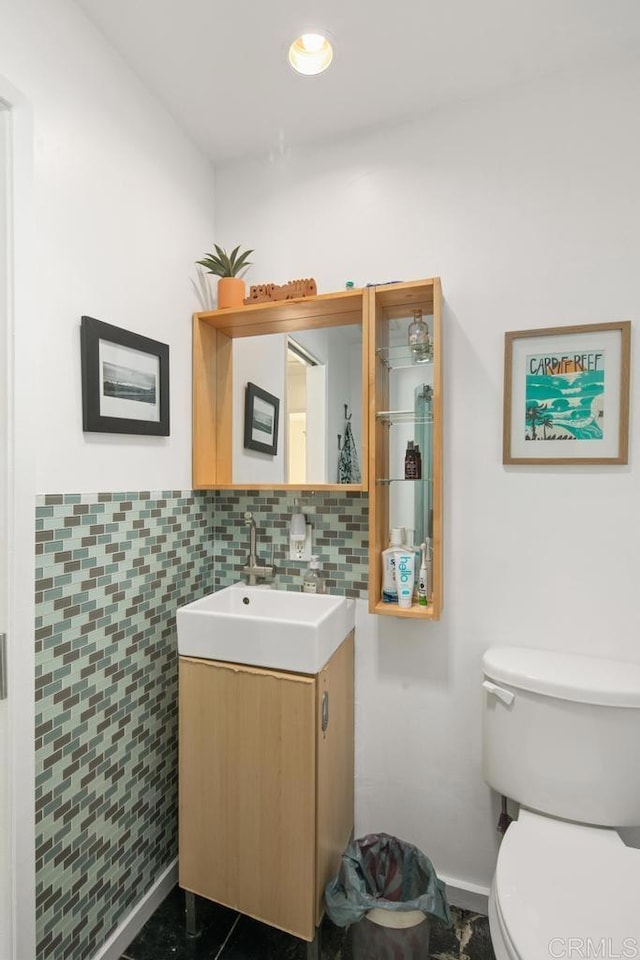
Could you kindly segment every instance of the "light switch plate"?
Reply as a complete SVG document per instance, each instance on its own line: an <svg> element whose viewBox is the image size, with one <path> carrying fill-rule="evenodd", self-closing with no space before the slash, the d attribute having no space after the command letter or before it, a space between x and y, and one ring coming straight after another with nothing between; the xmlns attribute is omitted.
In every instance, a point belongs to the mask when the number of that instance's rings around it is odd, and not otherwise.
<svg viewBox="0 0 640 960"><path fill-rule="evenodd" d="M312 553L312 524L306 523L306 535L304 541L290 539L289 544L289 559L292 561L310 561Z"/></svg>

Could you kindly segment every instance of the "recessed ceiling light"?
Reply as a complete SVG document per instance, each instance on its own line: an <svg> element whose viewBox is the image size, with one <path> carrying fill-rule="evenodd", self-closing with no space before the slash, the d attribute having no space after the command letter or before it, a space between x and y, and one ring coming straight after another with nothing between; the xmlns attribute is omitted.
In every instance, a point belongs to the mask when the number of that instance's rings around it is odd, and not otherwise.
<svg viewBox="0 0 640 960"><path fill-rule="evenodd" d="M316 33L304 33L290 45L288 56L291 67L298 73L309 76L318 74L326 70L333 60L333 49L328 39L323 35Z"/></svg>

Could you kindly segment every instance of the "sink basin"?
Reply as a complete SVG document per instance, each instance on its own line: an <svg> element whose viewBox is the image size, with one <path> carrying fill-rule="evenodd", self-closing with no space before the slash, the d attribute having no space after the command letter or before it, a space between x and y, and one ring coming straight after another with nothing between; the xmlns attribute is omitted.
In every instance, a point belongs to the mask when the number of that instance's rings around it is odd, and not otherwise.
<svg viewBox="0 0 640 960"><path fill-rule="evenodd" d="M251 587L240 583L223 589L179 608L177 612L178 649L180 655L252 665L274 669L315 674L321 670L349 632L354 628L355 606L353 599L332 595L316 595Z"/></svg>

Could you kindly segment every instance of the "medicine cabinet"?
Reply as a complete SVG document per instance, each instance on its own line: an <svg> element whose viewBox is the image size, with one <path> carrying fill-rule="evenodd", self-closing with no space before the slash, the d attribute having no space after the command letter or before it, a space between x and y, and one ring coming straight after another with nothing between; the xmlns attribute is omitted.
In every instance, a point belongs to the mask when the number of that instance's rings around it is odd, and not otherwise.
<svg viewBox="0 0 640 960"><path fill-rule="evenodd" d="M288 301L267 302L195 314L193 321L193 484L196 489L250 488L366 491L368 460L368 353L367 290L351 290ZM247 383L259 389L251 408L256 439L266 438L267 444L246 443ZM347 430L356 456L350 459L346 482L338 482L338 465ZM270 453L263 448L270 444L277 448Z"/></svg>
<svg viewBox="0 0 640 960"><path fill-rule="evenodd" d="M442 606L442 477L441 288L439 278L409 283L390 284L369 289L368 313L370 320L369 355L370 384L369 539L369 608L372 613L402 617L438 620ZM390 529L403 526L416 545L428 541L431 545L430 580L426 607L415 602L408 609L382 600L382 551L388 546ZM409 347L409 328L416 311L420 311L429 328L430 348L428 355L416 357ZM405 452L409 442L419 445L422 466L420 479L405 478Z"/></svg>
<svg viewBox="0 0 640 960"><path fill-rule="evenodd" d="M292 300L262 303L194 314L193 323L193 484L196 489L273 489L369 491L369 608L372 613L437 621L443 604L442 553L442 343L440 282L438 278L345 291ZM410 530L415 544L431 541L427 606L414 603L407 609L382 601L382 554L393 526ZM245 448L245 392L249 381L278 401L280 425L276 455ZM337 483L338 434L344 443L346 416L352 429L360 475L347 483ZM409 349L409 327L418 309L428 324L431 348L425 362L418 362ZM409 440L420 447L423 470L419 479L405 479L404 453ZM256 430L269 429L272 407L258 411ZM298 400L298 383L305 379L306 405ZM298 454L295 469L288 448ZM290 367L298 362L304 366L303 373ZM257 421L265 414L266 425ZM307 470L303 481L299 469Z"/></svg>

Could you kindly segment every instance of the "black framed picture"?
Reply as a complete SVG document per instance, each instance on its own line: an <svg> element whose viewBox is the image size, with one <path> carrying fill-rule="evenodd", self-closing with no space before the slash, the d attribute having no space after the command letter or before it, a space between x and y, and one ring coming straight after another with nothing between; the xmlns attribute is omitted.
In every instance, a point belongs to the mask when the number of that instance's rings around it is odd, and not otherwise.
<svg viewBox="0 0 640 960"><path fill-rule="evenodd" d="M244 448L273 455L277 453L279 413L280 402L278 398L248 381L245 394Z"/></svg>
<svg viewBox="0 0 640 960"><path fill-rule="evenodd" d="M81 358L82 376L83 432L95 432L163 436L169 436L169 346L159 342L84 315L81 320Z"/></svg>

